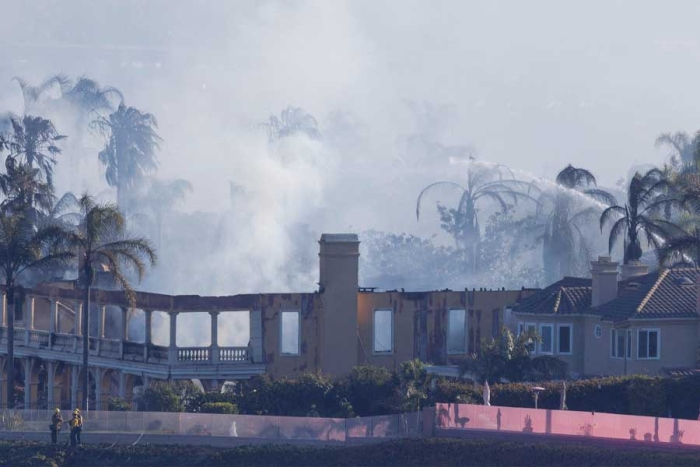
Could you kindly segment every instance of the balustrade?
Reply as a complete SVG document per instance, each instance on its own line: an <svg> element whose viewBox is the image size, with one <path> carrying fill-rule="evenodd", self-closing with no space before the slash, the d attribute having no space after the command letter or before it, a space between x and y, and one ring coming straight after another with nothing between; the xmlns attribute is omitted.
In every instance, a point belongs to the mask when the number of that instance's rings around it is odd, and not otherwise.
<svg viewBox="0 0 700 467"><path fill-rule="evenodd" d="M25 342L27 334L27 330L25 329L19 329L15 328L14 333L14 337L15 345L20 344Z"/></svg>
<svg viewBox="0 0 700 467"><path fill-rule="evenodd" d="M37 347L35 346L42 347L48 347L50 334L49 332L45 331L29 330L29 340L30 346Z"/></svg>
<svg viewBox="0 0 700 467"><path fill-rule="evenodd" d="M123 342L123 351L125 358L126 356L133 357L131 356L143 357L144 349L144 344L132 342Z"/></svg>
<svg viewBox="0 0 700 467"><path fill-rule="evenodd" d="M111 339L100 339L100 355L110 356L111 355L119 355L120 349L120 341Z"/></svg>
<svg viewBox="0 0 700 467"><path fill-rule="evenodd" d="M153 358L159 360L168 360L169 356L169 351L168 347L159 346L151 345L148 352L149 354L149 358Z"/></svg>
<svg viewBox="0 0 700 467"><path fill-rule="evenodd" d="M191 347L189 348L181 348L177 349L177 362L210 362L210 353L208 347Z"/></svg>
<svg viewBox="0 0 700 467"><path fill-rule="evenodd" d="M53 337L53 346L54 350L59 350L63 351L68 348L72 349L74 345L75 336L67 334L60 334L56 333Z"/></svg>
<svg viewBox="0 0 700 467"><path fill-rule="evenodd" d="M159 364L230 364L242 364L251 363L251 349L247 347L193 347L173 348L144 343L130 342L128 340L102 339L95 336L89 338L89 349L91 355L109 358L117 360L122 359L132 361L146 361ZM82 354L84 337L72 334L16 327L14 332L15 338L15 348L19 349L24 348L46 349L57 353ZM8 328L0 326L0 345L6 345ZM66 307L58 302L57 306L62 309ZM169 360L174 356L175 360Z"/></svg>
<svg viewBox="0 0 700 467"><path fill-rule="evenodd" d="M219 358L220 362L248 362L248 347L223 347L219 349Z"/></svg>

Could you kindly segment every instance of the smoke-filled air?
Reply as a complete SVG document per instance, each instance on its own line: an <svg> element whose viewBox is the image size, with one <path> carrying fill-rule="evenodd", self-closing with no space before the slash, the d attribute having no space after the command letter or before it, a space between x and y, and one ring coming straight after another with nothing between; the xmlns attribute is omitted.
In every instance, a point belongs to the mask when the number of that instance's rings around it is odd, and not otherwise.
<svg viewBox="0 0 700 467"><path fill-rule="evenodd" d="M677 2L672 10L659 2L592 2L336 1L72 1L3 2L0 66L0 155L5 163L1 182L4 216L24 212L34 225L84 226L93 207L117 208L126 224L105 236L147 242L124 255L157 253L155 265L145 260L143 280L138 282L138 263L123 273L135 289L170 294L223 295L318 290L318 238L323 232L358 232L361 241L360 284L368 288L416 290L542 287L565 276L589 276L590 260L604 254L625 262L640 260L655 266L700 261L697 111L700 45L696 22L700 3ZM76 263L34 273L23 280L76 279L82 272ZM233 316L224 341L247 345L247 324ZM207 331L192 324L178 340L194 346ZM164 319L155 317L156 340L167 332Z"/></svg>

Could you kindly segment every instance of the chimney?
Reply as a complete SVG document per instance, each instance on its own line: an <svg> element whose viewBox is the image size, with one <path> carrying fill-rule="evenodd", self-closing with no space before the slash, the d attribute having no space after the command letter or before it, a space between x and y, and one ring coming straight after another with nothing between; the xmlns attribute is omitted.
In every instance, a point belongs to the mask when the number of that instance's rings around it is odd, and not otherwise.
<svg viewBox="0 0 700 467"><path fill-rule="evenodd" d="M634 277L646 275L648 272L648 266L640 261L631 261L626 264L622 264L621 270L622 280L625 280Z"/></svg>
<svg viewBox="0 0 700 467"><path fill-rule="evenodd" d="M320 363L322 372L340 376L348 374L357 363L357 337L359 246L358 236L354 234L322 234L319 244L320 272L319 288L322 302L321 322Z"/></svg>
<svg viewBox="0 0 700 467"><path fill-rule="evenodd" d="M610 256L599 256L598 261L591 261L592 285L592 306L597 306L610 301L617 297L618 287L618 262L612 262Z"/></svg>

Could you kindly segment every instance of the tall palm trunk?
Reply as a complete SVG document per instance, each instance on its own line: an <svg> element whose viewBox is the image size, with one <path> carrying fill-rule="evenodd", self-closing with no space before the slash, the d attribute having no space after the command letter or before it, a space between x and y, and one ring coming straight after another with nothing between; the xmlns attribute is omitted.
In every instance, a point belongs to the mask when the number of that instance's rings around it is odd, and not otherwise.
<svg viewBox="0 0 700 467"><path fill-rule="evenodd" d="M82 367L83 371L82 386L82 391L83 395L82 402L82 407L84 411L88 411L89 387L89 334L90 294L93 277L93 271L89 264L89 260L86 260L86 265L84 271L83 307L81 320L83 343L83 358Z"/></svg>
<svg viewBox="0 0 700 467"><path fill-rule="evenodd" d="M7 298L7 321L8 329L7 336L8 340L7 345L7 360L6 364L7 370L7 394L6 398L7 402L7 408L11 409L14 408L14 335L15 293L13 284L8 280L6 288Z"/></svg>

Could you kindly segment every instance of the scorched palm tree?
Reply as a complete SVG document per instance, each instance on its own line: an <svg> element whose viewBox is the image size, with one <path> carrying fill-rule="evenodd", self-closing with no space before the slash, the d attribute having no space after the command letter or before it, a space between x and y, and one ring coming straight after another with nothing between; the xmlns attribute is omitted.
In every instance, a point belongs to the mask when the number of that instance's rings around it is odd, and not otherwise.
<svg viewBox="0 0 700 467"><path fill-rule="evenodd" d="M453 236L457 247L465 252L465 262L472 265L472 272L476 272L477 249L481 239L481 230L479 222L479 205L487 201L495 202L504 213L513 206L507 202L514 204L521 198L532 199L529 192L535 187L531 184L516 180L507 168L503 166L492 166L482 165L472 161L467 171L466 185L462 185L451 181L441 181L430 184L421 191L416 201L416 218L420 220L421 203L428 194L442 187L457 188L461 193L460 199L456 209L449 209L443 206L438 206L442 222L442 228Z"/></svg>
<svg viewBox="0 0 700 467"><path fill-rule="evenodd" d="M3 209L0 213L0 272L4 279L6 292L7 306L8 343L7 380L7 404L10 409L14 406L14 335L15 293L18 286L18 281L24 273L57 262L67 261L76 256L67 248L67 242L70 237L69 233L57 226L53 226L37 229L33 223L31 217L20 211L8 212Z"/></svg>
<svg viewBox="0 0 700 467"><path fill-rule="evenodd" d="M535 217L537 221L535 227L538 237L542 241L545 276L548 283L558 280L563 276L574 275L579 272L581 262L585 265L590 258L590 246L581 229L584 223L598 216L601 210L600 204L609 205L614 204L614 197L602 189L595 188L596 180L593 174L587 170L568 165L556 176L556 187L542 192L538 199Z"/></svg>
<svg viewBox="0 0 700 467"><path fill-rule="evenodd" d="M122 210L128 210L127 190L137 187L143 179L145 174L156 171L158 167L156 152L162 139L156 132L157 122L153 115L121 103L116 111L105 117L98 118L92 124L107 140L104 148L98 155L100 161L106 168L106 180L110 186L117 187L117 206Z"/></svg>
<svg viewBox="0 0 700 467"><path fill-rule="evenodd" d="M125 238L125 221L123 215L116 206L107 204L97 204L89 195L85 194L78 201L82 218L73 238L73 245L79 255L79 268L80 280L83 290L83 310L82 318L83 340L83 376L82 380L83 408L88 409L88 368L90 291L94 281L96 269L106 270L125 292L129 303L133 305L135 297L126 269L135 271L139 281L145 276L147 262L154 266L156 259L156 253L148 240L143 238Z"/></svg>
<svg viewBox="0 0 700 467"><path fill-rule="evenodd" d="M604 210L600 217L601 232L606 224L612 223L609 238L609 252L611 252L615 244L622 239L624 243L623 260L624 264L641 259L643 251L640 238L645 237L648 245L653 246L657 254L666 241L684 233L675 223L659 218L662 212L666 206L676 204L678 200L666 195L668 186L668 182L661 171L657 169L653 169L642 175L638 171L630 182L627 192L627 198L625 206L613 205Z"/></svg>

